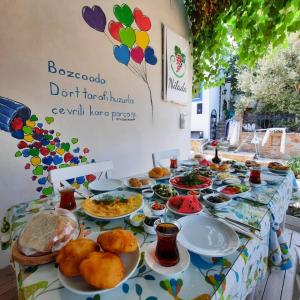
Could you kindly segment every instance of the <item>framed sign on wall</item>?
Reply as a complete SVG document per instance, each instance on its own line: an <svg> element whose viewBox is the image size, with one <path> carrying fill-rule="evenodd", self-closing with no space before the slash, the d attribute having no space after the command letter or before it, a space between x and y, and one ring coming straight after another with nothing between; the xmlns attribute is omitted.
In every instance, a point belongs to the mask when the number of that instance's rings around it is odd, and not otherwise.
<svg viewBox="0 0 300 300"><path fill-rule="evenodd" d="M188 68L189 62L188 62L190 50L188 41L176 33L166 26L163 26L162 31L163 29L163 98L165 101L174 102L182 105L186 105L188 100Z"/></svg>

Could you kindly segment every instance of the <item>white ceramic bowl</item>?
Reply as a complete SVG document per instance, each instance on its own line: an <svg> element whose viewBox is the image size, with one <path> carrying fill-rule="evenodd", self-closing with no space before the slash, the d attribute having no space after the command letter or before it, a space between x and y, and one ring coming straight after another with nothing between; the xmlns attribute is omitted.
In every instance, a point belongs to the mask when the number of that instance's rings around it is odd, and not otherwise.
<svg viewBox="0 0 300 300"><path fill-rule="evenodd" d="M160 216L164 214L166 209L166 208L164 204L160 204L163 205L163 209L157 210L153 209L152 207L154 203L151 205L151 211L154 216Z"/></svg>
<svg viewBox="0 0 300 300"><path fill-rule="evenodd" d="M130 222L132 226L137 227L141 226L143 224L145 217L143 220L139 221L135 221L134 218L136 215L145 215L141 212L137 212L139 213L135 213L131 215L130 216Z"/></svg>
<svg viewBox="0 0 300 300"><path fill-rule="evenodd" d="M203 200L204 200L206 204L216 209L222 208L226 206L232 201L231 197L228 196L224 194L218 193L215 193L211 194L203 196ZM219 195L227 199L227 201L219 203L218 203L211 202L207 199L212 196L217 196Z"/></svg>
<svg viewBox="0 0 300 300"><path fill-rule="evenodd" d="M148 199L153 197L154 193L155 192L151 189L145 189L141 191L143 192L142 193L143 197Z"/></svg>
<svg viewBox="0 0 300 300"><path fill-rule="evenodd" d="M149 234L154 235L156 234L155 225L154 227L154 223L153 221L153 226L148 225L145 223L145 219L143 223L143 224L145 232ZM161 219L158 217L154 217L154 216L153 217L149 217L147 218L152 218Z"/></svg>

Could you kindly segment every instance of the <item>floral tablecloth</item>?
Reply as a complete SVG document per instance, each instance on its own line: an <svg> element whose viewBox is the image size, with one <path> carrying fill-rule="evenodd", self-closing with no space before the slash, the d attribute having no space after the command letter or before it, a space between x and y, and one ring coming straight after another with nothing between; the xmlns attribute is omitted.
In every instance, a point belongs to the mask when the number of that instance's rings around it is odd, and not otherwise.
<svg viewBox="0 0 300 300"><path fill-rule="evenodd" d="M257 203L249 201L234 201L221 213L259 227L262 239L250 239L240 235L241 244L238 250L230 256L219 258L201 256L191 253L191 262L189 268L179 275L167 278L153 272L144 262L144 252L148 244L156 238L146 234L142 228L131 226L127 219L116 221L97 221L84 214L81 210L75 211L79 221L86 229L98 232L118 227L126 228L132 230L138 238L142 249L142 255L136 272L128 281L111 292L91 297L80 296L70 292L61 286L57 276L57 266L53 263L36 267L21 266L16 262L12 261L17 275L20 300L31 299L86 299L90 300L107 299L144 299L148 300L163 299L195 299L199 300L216 299L226 300L233 299L245 299L246 295L250 293L260 279L264 279L271 266L287 270L291 265L288 253L288 247L282 237L282 233L279 224L284 220L285 212L291 197L293 186L293 174L289 173L284 178L282 175L280 184L264 186L254 191L257 196ZM12 244L17 238L21 230L32 215L44 209L53 209L53 203L45 198L26 203L22 203L12 207L8 210L2 224L2 251L10 251ZM169 211L168 218L172 219L177 218Z"/></svg>

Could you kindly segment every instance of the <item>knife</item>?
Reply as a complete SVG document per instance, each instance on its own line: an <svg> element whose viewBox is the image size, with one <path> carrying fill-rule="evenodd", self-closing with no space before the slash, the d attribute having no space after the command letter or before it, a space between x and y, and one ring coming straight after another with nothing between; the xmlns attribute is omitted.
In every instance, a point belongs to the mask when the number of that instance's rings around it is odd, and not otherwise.
<svg viewBox="0 0 300 300"><path fill-rule="evenodd" d="M221 215L218 215L214 210L207 208L206 208L209 212L211 214L214 216L225 219L225 220L238 224L238 225L246 227L251 230L258 231L260 232L260 228L254 226L247 223L242 222L238 220L225 216Z"/></svg>
<svg viewBox="0 0 300 300"><path fill-rule="evenodd" d="M221 222L229 226L235 231L250 238L257 238L261 240L263 240L263 238L259 235L250 231L245 228L243 228L237 224L230 222L230 221L216 215L211 214L209 211L205 211L206 214L207 212L207 215L217 218Z"/></svg>

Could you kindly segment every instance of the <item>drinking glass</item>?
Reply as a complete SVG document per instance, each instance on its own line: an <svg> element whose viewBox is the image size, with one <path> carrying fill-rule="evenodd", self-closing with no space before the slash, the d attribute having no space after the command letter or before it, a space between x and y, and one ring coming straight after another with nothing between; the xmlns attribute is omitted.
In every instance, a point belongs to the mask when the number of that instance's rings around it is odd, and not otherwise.
<svg viewBox="0 0 300 300"><path fill-rule="evenodd" d="M63 189L59 191L60 193L60 208L67 209L67 210L71 210L76 208L76 203L74 195L74 189L69 188L67 189Z"/></svg>
<svg viewBox="0 0 300 300"><path fill-rule="evenodd" d="M260 167L253 167L252 169L251 167L249 181L250 182L254 184L261 184L261 171Z"/></svg>
<svg viewBox="0 0 300 300"><path fill-rule="evenodd" d="M171 159L170 157L170 169L177 169L178 165L177 164L177 158L176 157L172 157Z"/></svg>
<svg viewBox="0 0 300 300"><path fill-rule="evenodd" d="M181 226L177 221L161 223L159 219L155 224L155 227L157 235L157 243L156 248L155 255L160 265L166 267L170 267L176 265L179 261L179 253L177 245L177 235L181 228Z"/></svg>

